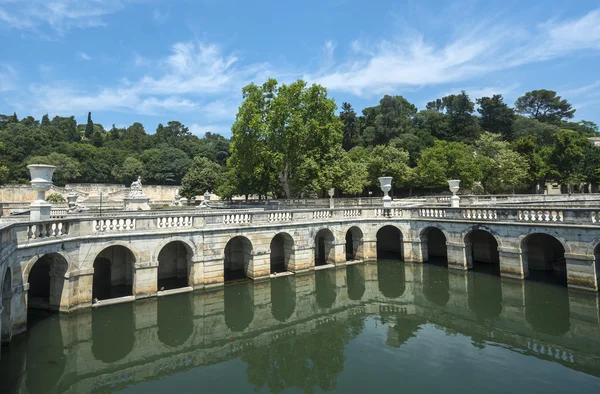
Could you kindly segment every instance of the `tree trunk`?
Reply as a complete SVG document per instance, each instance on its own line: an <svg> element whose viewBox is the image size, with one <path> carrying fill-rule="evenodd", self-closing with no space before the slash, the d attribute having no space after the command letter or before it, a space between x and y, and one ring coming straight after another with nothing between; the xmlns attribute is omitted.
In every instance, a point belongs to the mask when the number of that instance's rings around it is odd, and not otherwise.
<svg viewBox="0 0 600 394"><path fill-rule="evenodd" d="M278 175L279 180L282 184L287 199L291 199L291 192L289 184L289 166L287 162L283 171L279 173L279 177Z"/></svg>

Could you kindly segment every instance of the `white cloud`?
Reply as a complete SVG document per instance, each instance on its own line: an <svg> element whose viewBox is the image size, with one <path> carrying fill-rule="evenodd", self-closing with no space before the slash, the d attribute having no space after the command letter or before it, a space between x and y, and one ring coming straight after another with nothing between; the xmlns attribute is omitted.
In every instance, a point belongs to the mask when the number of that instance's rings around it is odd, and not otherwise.
<svg viewBox="0 0 600 394"><path fill-rule="evenodd" d="M77 55L78 58L82 60L88 61L92 60L91 56L84 52L79 52Z"/></svg>
<svg viewBox="0 0 600 394"><path fill-rule="evenodd" d="M231 125L200 125L195 123L188 127L191 133L198 136L203 136L208 132L215 133L223 135L229 135L231 131Z"/></svg>
<svg viewBox="0 0 600 394"><path fill-rule="evenodd" d="M568 89L561 92L560 93L561 95L566 97L569 96L579 96L583 94L587 94L591 92L591 91L600 90L600 80L597 81L577 88Z"/></svg>
<svg viewBox="0 0 600 394"><path fill-rule="evenodd" d="M162 24L166 23L169 17L169 12L161 13L161 11L157 9L154 9L153 12L153 21L158 24Z"/></svg>
<svg viewBox="0 0 600 394"><path fill-rule="evenodd" d="M470 86L453 88L445 92L442 96L446 96L452 94L458 94L464 90L469 96L473 100L483 97L491 97L494 95L499 94L503 95L505 103L507 100L505 99L515 93L520 86L517 82L512 84L510 84L487 86L484 87Z"/></svg>
<svg viewBox="0 0 600 394"><path fill-rule="evenodd" d="M15 90L16 88L17 71L11 66L7 64L0 64L0 92L5 92Z"/></svg>

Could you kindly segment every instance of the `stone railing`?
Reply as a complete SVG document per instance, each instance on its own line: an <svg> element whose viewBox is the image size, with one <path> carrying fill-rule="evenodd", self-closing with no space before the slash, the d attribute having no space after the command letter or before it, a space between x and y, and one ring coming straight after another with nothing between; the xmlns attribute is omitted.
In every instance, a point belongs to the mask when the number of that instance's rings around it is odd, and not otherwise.
<svg viewBox="0 0 600 394"><path fill-rule="evenodd" d="M541 222L563 222L563 212L554 210L518 210L518 220L522 221Z"/></svg>
<svg viewBox="0 0 600 394"><path fill-rule="evenodd" d="M27 239L37 239L53 237L58 237L69 234L69 222L41 222L43 223L27 224Z"/></svg>
<svg viewBox="0 0 600 394"><path fill-rule="evenodd" d="M227 214L223 215L223 219L222 223L225 224L247 224L252 222L252 215L247 213L241 213L237 214Z"/></svg>
<svg viewBox="0 0 600 394"><path fill-rule="evenodd" d="M321 210L319 211L313 211L312 219L327 219L332 217L332 211L330 210Z"/></svg>
<svg viewBox="0 0 600 394"><path fill-rule="evenodd" d="M93 219L93 228L95 232L110 232L115 231L136 230L136 218L111 218L107 219Z"/></svg>
<svg viewBox="0 0 600 394"><path fill-rule="evenodd" d="M423 208L418 210L419 217L436 218L442 218L446 217L446 210L437 208Z"/></svg>
<svg viewBox="0 0 600 394"><path fill-rule="evenodd" d="M193 223L193 216L171 216L169 217L161 217L157 218L157 228L183 228L192 227Z"/></svg>
<svg viewBox="0 0 600 394"><path fill-rule="evenodd" d="M462 217L466 219L472 219L493 220L497 220L498 218L497 211L494 209L466 209L461 211L462 213Z"/></svg>
<svg viewBox="0 0 600 394"><path fill-rule="evenodd" d="M403 210L401 209L395 208L385 209L377 208L379 209L375 209L375 216L378 217L403 217Z"/></svg>
<svg viewBox="0 0 600 394"><path fill-rule="evenodd" d="M278 211L276 212L272 212L268 213L268 221L271 222L283 222L292 221L293 219L293 213L291 212L282 212Z"/></svg>
<svg viewBox="0 0 600 394"><path fill-rule="evenodd" d="M362 213L362 210L358 209L346 209L344 210L343 211L343 217L345 218L356 217L360 217Z"/></svg>

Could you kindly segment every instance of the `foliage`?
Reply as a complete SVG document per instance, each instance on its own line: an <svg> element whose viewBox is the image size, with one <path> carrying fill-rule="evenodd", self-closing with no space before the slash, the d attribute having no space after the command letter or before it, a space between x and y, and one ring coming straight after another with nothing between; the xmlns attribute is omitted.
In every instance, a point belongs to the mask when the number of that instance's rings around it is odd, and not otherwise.
<svg viewBox="0 0 600 394"><path fill-rule="evenodd" d="M182 186L179 192L182 196L188 199L202 194L206 191L213 191L216 187L222 183L223 176L221 172L221 166L204 157L197 156L193 161L188 171L182 180Z"/></svg>
<svg viewBox="0 0 600 394"><path fill-rule="evenodd" d="M46 197L46 201L53 203L65 203L66 201L63 196L57 193L53 193L47 196Z"/></svg>
<svg viewBox="0 0 600 394"><path fill-rule="evenodd" d="M28 164L47 164L57 166L53 176L54 183L59 186L63 186L68 182L77 179L81 174L81 166L78 160L61 153L53 152L46 156L34 156L29 159Z"/></svg>
<svg viewBox="0 0 600 394"><path fill-rule="evenodd" d="M584 173L584 160L586 152L591 144L585 137L580 136L576 131L561 129L555 138L555 143L550 152L548 159L550 166L550 174L553 179L565 185L571 186L579 183L585 180Z"/></svg>
<svg viewBox="0 0 600 394"><path fill-rule="evenodd" d="M142 175L144 172L144 166L142 162L134 157L131 156L126 158L122 165L115 165L111 173L113 177L126 185L130 184L137 179L137 177Z"/></svg>
<svg viewBox="0 0 600 394"><path fill-rule="evenodd" d="M482 129L486 131L500 134L504 139L509 141L513 139L513 124L515 120L515 114L514 110L504 103L502 95L494 95L491 97L483 97L476 100L478 107L477 111L480 115L479 124Z"/></svg>
<svg viewBox="0 0 600 394"><path fill-rule="evenodd" d="M542 89L540 90L534 90L526 93L517 99L515 106L517 112L528 115L541 122L552 123L557 123L564 119L569 119L574 116L575 110L566 100L556 95L555 91Z"/></svg>

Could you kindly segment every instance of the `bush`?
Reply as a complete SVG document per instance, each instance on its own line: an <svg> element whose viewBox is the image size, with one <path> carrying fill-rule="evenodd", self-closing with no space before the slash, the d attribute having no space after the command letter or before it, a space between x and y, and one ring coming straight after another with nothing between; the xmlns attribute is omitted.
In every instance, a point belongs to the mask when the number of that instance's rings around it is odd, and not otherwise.
<svg viewBox="0 0 600 394"><path fill-rule="evenodd" d="M57 193L52 193L54 194L51 194L46 197L46 201L53 203L64 203L66 202L65 198L61 195Z"/></svg>

